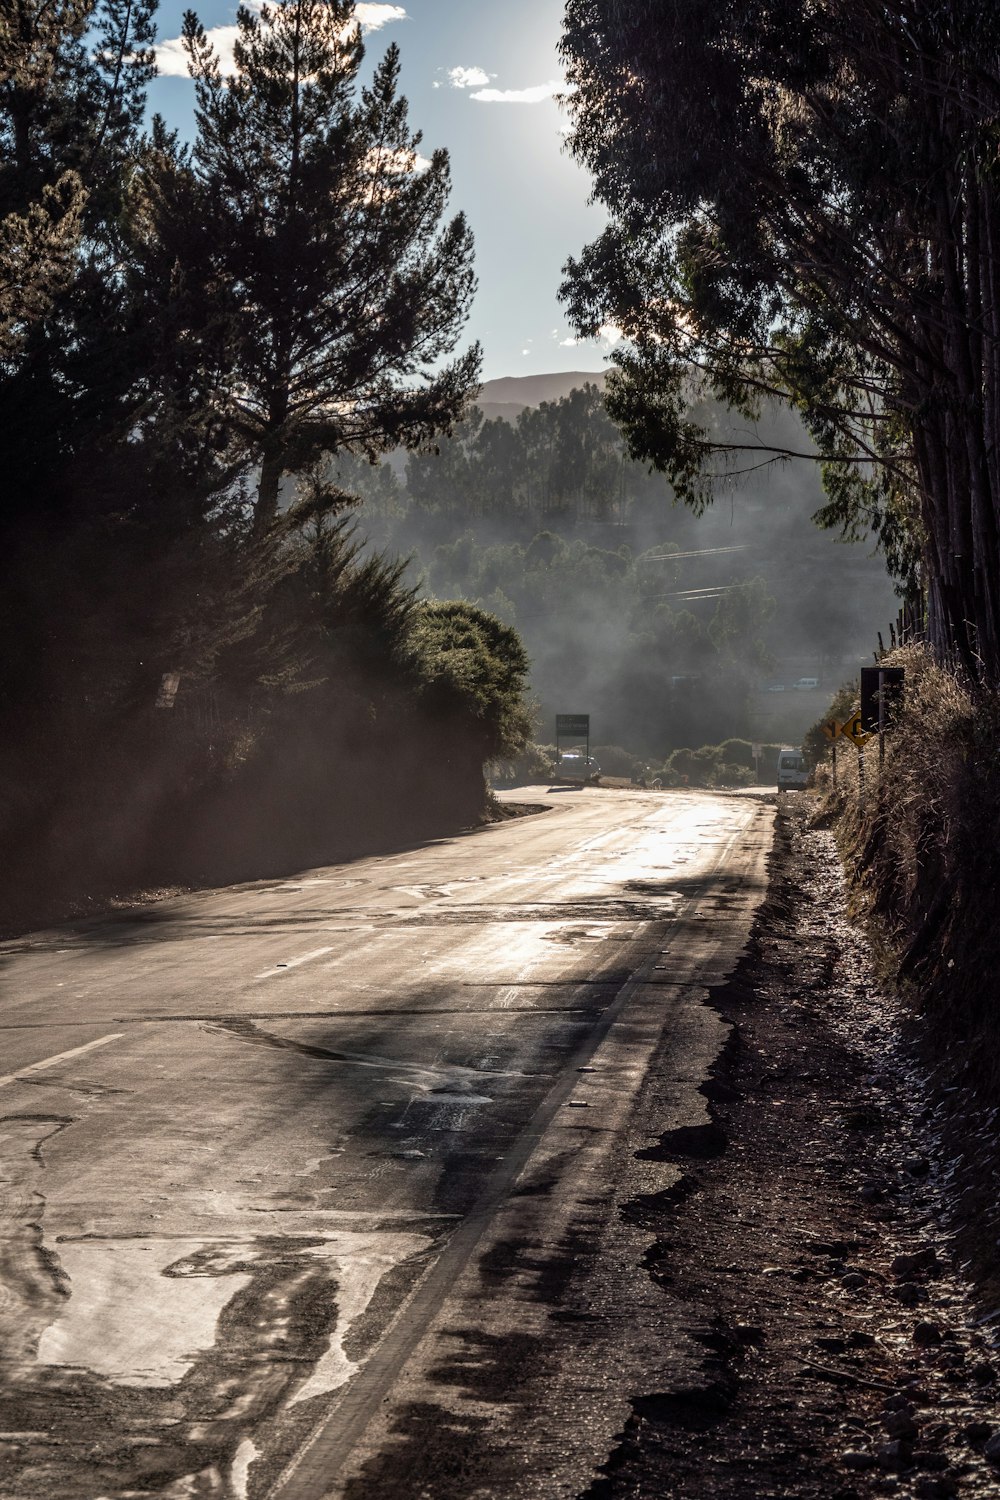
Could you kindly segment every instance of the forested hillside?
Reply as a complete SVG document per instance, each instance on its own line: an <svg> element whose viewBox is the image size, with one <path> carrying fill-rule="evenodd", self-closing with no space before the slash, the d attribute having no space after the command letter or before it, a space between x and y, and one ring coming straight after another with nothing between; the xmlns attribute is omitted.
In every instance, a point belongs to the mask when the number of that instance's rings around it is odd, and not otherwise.
<svg viewBox="0 0 1000 1500"><path fill-rule="evenodd" d="M412 575L430 595L471 599L518 628L530 657L542 737L551 739L553 714L570 708L590 712L597 738L661 760L675 747L731 737L797 739L819 711L814 696L791 689L799 677L818 677L822 694L856 672L896 612L897 600L873 538L844 543L812 519L824 501L816 463L807 457L768 464L735 463L718 473L714 501L699 512L677 502L669 482L629 456L597 386L586 381L563 398L517 409L516 402L544 390L543 377L490 383L480 397L487 410L500 404L517 415L488 418L478 410L432 453L411 454L404 465L339 460L334 480L363 498L358 523L380 546L412 557ZM755 425L757 440L808 454L810 441L797 420L773 407ZM732 420L717 403L704 403L701 417L723 432Z"/></svg>
<svg viewBox="0 0 1000 1500"><path fill-rule="evenodd" d="M184 146L156 120L144 131L144 90L154 68L152 0L67 0L56 7L9 0L0 3L0 401L5 435L0 522L0 818L6 911L46 894L141 881L231 876L327 855L337 843L475 817L483 805L483 760L522 742L528 726L520 696L526 664L514 632L472 608L421 603L397 561L361 552L323 466L339 449L370 455L429 442L451 426L478 385L479 349L459 344L474 285L471 236L462 215L448 217L448 154L419 158L391 48L362 88L360 31L351 4L307 0L240 15L235 75L224 80L204 29L190 13L184 38L197 96L196 136Z"/></svg>

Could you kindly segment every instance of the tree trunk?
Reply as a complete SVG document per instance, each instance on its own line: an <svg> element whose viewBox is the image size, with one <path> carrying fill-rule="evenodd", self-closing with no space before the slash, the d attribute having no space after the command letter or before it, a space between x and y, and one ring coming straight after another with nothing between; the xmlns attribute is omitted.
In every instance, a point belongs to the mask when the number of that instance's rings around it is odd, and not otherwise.
<svg viewBox="0 0 1000 1500"><path fill-rule="evenodd" d="M261 465L254 512L253 527L256 538L262 538L271 530L278 512L280 483L284 470L283 457L280 452L266 450Z"/></svg>

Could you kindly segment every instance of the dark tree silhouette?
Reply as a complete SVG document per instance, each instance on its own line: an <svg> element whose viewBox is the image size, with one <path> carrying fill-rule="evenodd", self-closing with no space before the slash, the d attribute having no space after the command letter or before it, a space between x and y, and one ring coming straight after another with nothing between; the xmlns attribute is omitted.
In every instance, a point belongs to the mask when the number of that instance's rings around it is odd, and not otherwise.
<svg viewBox="0 0 1000 1500"><path fill-rule="evenodd" d="M649 0L569 0L564 44L575 127L571 145L612 214L608 231L569 266L564 296L582 333L614 320L627 334L609 401L633 448L670 473L679 489L697 501L705 468L727 452L691 414L691 392L701 381L752 417L763 394L777 392L802 409L824 462L830 501L824 519L856 531L873 525L898 573L923 594L929 638L977 677L1000 683L1000 201L995 162L995 122L1000 93L1000 12L985 0L871 1L685 0L666 8Z"/></svg>
<svg viewBox="0 0 1000 1500"><path fill-rule="evenodd" d="M415 446L450 428L478 384L479 346L443 364L455 348L474 288L471 235L462 215L444 221L450 183L447 153L420 157L421 137L408 127L406 101L398 96L399 54L391 47L367 88L357 86L363 51L353 6L340 0L284 0L257 15L239 10L234 76L225 81L203 28L192 11L185 18L184 34L197 95L197 139L189 157L163 149L150 166L148 189L153 232L152 258L172 336L179 327L192 335L211 374L207 384L230 441L258 465L255 528L265 535L276 519L282 476L303 474L323 455L345 449L372 455L399 445Z"/></svg>

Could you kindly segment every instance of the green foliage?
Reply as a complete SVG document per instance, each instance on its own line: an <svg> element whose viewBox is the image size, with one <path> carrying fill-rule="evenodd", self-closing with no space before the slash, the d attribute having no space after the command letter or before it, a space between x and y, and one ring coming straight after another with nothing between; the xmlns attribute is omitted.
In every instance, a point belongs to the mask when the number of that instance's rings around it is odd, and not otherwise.
<svg viewBox="0 0 1000 1500"><path fill-rule="evenodd" d="M708 628L709 636L723 662L742 665L752 661L762 670L771 665L771 659L758 632L774 612L775 602L768 590L765 580L759 577L729 587L723 592Z"/></svg>
<svg viewBox="0 0 1000 1500"><path fill-rule="evenodd" d="M137 307L128 276L129 254L122 237L127 182L142 149L138 129L144 107L144 86L151 74L152 0L57 0L53 5L0 0L0 400L5 436L3 504L0 508L0 556L10 554L10 544L1 529L44 517L60 526L87 504L77 472L91 463L109 429L118 437L132 429L147 391L136 388L149 363L136 341Z"/></svg>
<svg viewBox="0 0 1000 1500"><path fill-rule="evenodd" d="M661 775L667 785L685 785L731 787L748 786L757 783L750 741L730 739L716 745L705 745L697 749L677 748L665 762ZM759 779L762 784L771 784L775 780L778 752L781 747L776 744L761 745L759 764Z"/></svg>
<svg viewBox="0 0 1000 1500"><path fill-rule="evenodd" d="M563 528L569 519L605 522L622 519L638 501L666 500L664 481L649 474L647 466L628 461L621 433L610 417L601 391L587 382L561 400L523 409L513 424L500 417L489 419L476 409L434 453L412 453L407 462L406 485L414 506L426 515L472 520L483 516L529 517L540 523L548 518Z"/></svg>
<svg viewBox="0 0 1000 1500"><path fill-rule="evenodd" d="M617 745L602 745L595 748L591 752L601 769L602 776L609 776L618 778L625 777L632 778L642 770L643 764L639 757Z"/></svg>
<svg viewBox="0 0 1000 1500"><path fill-rule="evenodd" d="M665 9L654 0L568 0L563 48L574 125L570 149L589 170L611 221L601 236L568 264L563 296L581 335L613 321L623 332L607 403L634 457L645 457L671 478L678 496L701 508L732 462L766 462L770 447L753 434L722 436L696 407L707 390L754 423L767 396L778 395L802 414L812 440L798 451L821 462L829 498L818 519L850 535L875 534L908 600L920 599L927 633L939 653L955 652L972 678L1000 681L1000 470L995 441L1000 405L992 354L998 280L995 95L1000 84L1000 14L995 6L958 0L917 7L872 6L860 0L803 7L785 0L735 6L722 0L683 0Z"/></svg>
<svg viewBox="0 0 1000 1500"><path fill-rule="evenodd" d="M528 745L532 723L522 698L529 662L516 632L483 610L462 602L430 602L420 605L413 635L413 647L421 678L421 700L429 715L474 736L480 751L480 763L516 755Z"/></svg>
<svg viewBox="0 0 1000 1500"><path fill-rule="evenodd" d="M150 0L0 0L0 401L5 433L5 485L0 521L0 782L16 791L0 801L8 896L148 879L222 878L329 854L343 838L370 843L404 818L412 831L474 818L483 810L482 763L527 741L523 649L513 629L468 606L419 606L404 562L362 544L346 511L362 493L385 520L401 509L393 471L366 460L395 444L428 443L458 417L478 376L477 348L449 362L473 289L471 237L461 216L444 219L450 176L445 152L423 162L398 89L399 59L393 48L361 88L359 31L351 4L298 0L239 15L235 78L225 85L197 18L184 22L198 101L198 138L189 152L158 121L142 136L153 36ZM164 675L179 685L171 708L155 706Z"/></svg>
<svg viewBox="0 0 1000 1500"><path fill-rule="evenodd" d="M302 474L325 454L346 450L370 456L396 446L426 443L456 420L478 380L478 347L448 364L474 291L471 236L462 215L443 222L451 182L447 153L438 150L425 162L398 89L399 51L391 47L365 88L357 84L363 51L352 5L345 0L280 0L265 13L238 11L235 75L224 80L207 34L192 11L185 18L184 39L196 91L198 132L190 157L165 149L149 155L140 191L148 233L145 274L172 336L194 341L203 382L212 386L220 439L259 466L254 525L265 533L276 521L283 474Z"/></svg>
<svg viewBox="0 0 1000 1500"><path fill-rule="evenodd" d="M9 211L0 221L0 358L10 359L23 349L30 329L50 310L56 296L71 284L81 231L85 194L77 174L68 171L54 184L43 184L39 200L27 205L24 213Z"/></svg>
<svg viewBox="0 0 1000 1500"><path fill-rule="evenodd" d="M494 781L503 783L527 785L551 781L555 777L556 746L542 745L530 742L517 755L497 758L491 768Z"/></svg>

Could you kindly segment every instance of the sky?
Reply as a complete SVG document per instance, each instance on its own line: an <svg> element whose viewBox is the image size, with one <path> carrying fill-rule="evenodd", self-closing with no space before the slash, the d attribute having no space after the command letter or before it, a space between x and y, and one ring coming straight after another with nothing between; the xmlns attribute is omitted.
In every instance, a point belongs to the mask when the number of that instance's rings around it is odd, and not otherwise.
<svg viewBox="0 0 1000 1500"><path fill-rule="evenodd" d="M397 4L369 3L356 6L365 30L368 68L395 41L401 53L401 89L410 102L410 126L423 132L425 152L443 146L450 152L453 180L452 211L464 211L475 234L479 288L462 347L475 338L483 345L483 379L567 370L596 371L606 366L615 333L596 341L575 342L557 297L563 263L599 233L605 221L602 209L588 203L590 180L565 152L566 115L552 97L563 85L557 50L563 0L401 0ZM149 105L186 136L192 130L193 91L177 41L186 0L161 0L158 16L160 76L149 87ZM224 56L233 36L236 0L205 0L193 6Z"/></svg>

